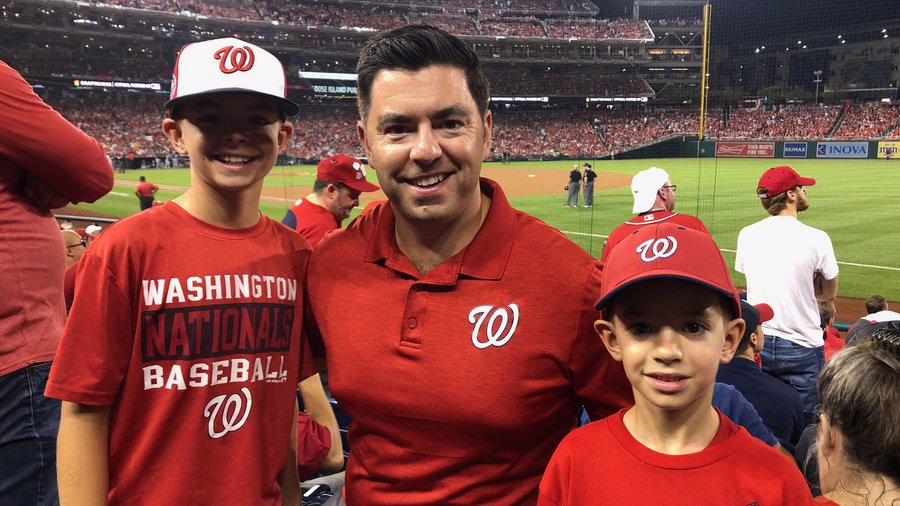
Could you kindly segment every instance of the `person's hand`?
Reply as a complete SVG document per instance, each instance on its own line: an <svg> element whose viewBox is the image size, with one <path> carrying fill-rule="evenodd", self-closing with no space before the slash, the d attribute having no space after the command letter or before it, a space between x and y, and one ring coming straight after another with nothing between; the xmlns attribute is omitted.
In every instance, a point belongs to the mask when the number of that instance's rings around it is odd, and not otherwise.
<svg viewBox="0 0 900 506"><path fill-rule="evenodd" d="M63 207L70 203L69 199L39 178L30 173L26 173L22 191L22 195L33 203L37 207L48 209L55 209Z"/></svg>

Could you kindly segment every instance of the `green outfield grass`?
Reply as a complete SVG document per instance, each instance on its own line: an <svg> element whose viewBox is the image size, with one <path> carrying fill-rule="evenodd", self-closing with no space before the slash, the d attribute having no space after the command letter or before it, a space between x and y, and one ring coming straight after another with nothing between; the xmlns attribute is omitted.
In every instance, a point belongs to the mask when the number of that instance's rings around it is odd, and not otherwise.
<svg viewBox="0 0 900 506"><path fill-rule="evenodd" d="M894 301L900 298L900 199L892 197L900 183L900 162L880 160L788 160L702 158L698 159L655 159L594 162L594 169L600 173L601 181L609 173L633 174L652 165L666 168L677 187L677 211L699 216L711 231L729 264L733 265L737 234L742 227L764 218L765 214L754 192L758 177L765 168L777 164L790 164L803 175L816 178L818 183L807 192L811 207L800 216L803 222L829 232L841 267L839 295L864 298L879 292ZM485 163L486 172L526 167L535 175L534 184L546 185L547 195L516 197L510 199L514 206L541 219L564 232L593 255L599 256L606 236L614 227L631 217L632 198L628 186L596 191L594 208L565 208L563 186L573 161L554 162L519 162L508 165ZM117 217L130 215L138 209L132 186L117 184L112 193L94 204L84 204L77 206ZM265 183L268 188L312 184L315 168L310 166L275 167ZM139 170L116 175L118 181L136 181L142 174L158 185L189 185L189 174L186 169ZM267 215L280 220L288 204L265 199L260 208ZM162 189L157 194L159 200L169 200L181 191ZM744 285L743 275L733 272L736 284ZM284 199L295 199L303 195L289 195L285 192Z"/></svg>

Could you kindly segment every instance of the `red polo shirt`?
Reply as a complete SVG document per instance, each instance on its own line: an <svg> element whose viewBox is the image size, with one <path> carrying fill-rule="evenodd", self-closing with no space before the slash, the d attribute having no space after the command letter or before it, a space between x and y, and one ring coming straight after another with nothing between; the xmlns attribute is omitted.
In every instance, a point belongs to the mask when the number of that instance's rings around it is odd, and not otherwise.
<svg viewBox="0 0 900 506"><path fill-rule="evenodd" d="M481 230L466 248L426 274L421 276L395 244L393 208L382 203L347 227L326 237L312 253L309 275L309 301L327 351L330 389L352 419L345 497L349 504L479 504L506 505L535 504L540 477L556 445L572 428L582 403L597 420L632 402L631 389L619 364L611 360L592 326L598 315L592 307L599 294L600 273L596 263L585 251L543 222L511 208L498 184L482 178L481 191L493 200Z"/></svg>
<svg viewBox="0 0 900 506"><path fill-rule="evenodd" d="M618 243L641 226L651 224L667 221L681 225L693 229L708 233L708 231L703 223L699 218L689 215L681 214L670 211L657 211L640 214L628 220L613 230L608 237L601 255L601 264L605 264L612 249Z"/></svg>
<svg viewBox="0 0 900 506"><path fill-rule="evenodd" d="M316 246L322 239L327 232L339 228L341 224L330 211L301 197L288 211L289 212L281 222L293 228L310 243L311 246Z"/></svg>

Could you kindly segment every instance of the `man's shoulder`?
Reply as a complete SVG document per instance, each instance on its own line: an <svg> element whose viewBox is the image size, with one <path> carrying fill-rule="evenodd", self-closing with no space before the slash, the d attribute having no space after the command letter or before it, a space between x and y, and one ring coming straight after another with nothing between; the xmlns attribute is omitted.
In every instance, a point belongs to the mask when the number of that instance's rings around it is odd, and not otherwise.
<svg viewBox="0 0 900 506"><path fill-rule="evenodd" d="M517 228L514 232L516 244L523 244L530 249L538 249L545 253L552 251L554 255L563 253L582 258L585 262L593 262L593 258L580 246L573 241L563 232L556 228L549 225L539 218L515 209Z"/></svg>
<svg viewBox="0 0 900 506"><path fill-rule="evenodd" d="M379 232L378 225L379 219L388 211L384 208L389 205L386 201L370 207L363 213L358 216L346 226L332 231L321 241L316 246L314 256L322 261L330 257L334 257L336 252L359 248L363 244L367 244L372 237Z"/></svg>

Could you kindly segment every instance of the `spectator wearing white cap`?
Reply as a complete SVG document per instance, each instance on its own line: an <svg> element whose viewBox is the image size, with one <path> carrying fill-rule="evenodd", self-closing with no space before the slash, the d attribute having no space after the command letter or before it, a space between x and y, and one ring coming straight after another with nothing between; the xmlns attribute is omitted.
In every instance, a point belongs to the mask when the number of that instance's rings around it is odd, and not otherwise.
<svg viewBox="0 0 900 506"><path fill-rule="evenodd" d="M299 504L296 458L297 384L316 373L303 333L306 268L310 250L306 240L258 211L264 181L294 131L288 119L299 107L287 99L284 69L277 57L261 47L232 37L188 44L182 48L175 63L171 95L161 127L173 149L190 159L191 186L178 198L118 221L93 242L79 263L75 296L46 389L47 396L62 399L58 452L60 502L89 504Z"/></svg>
<svg viewBox="0 0 900 506"><path fill-rule="evenodd" d="M738 236L735 268L746 275L748 300L751 304L765 302L773 308L774 318L764 323L765 345L761 353L763 370L795 388L801 396L807 423L812 422L818 401L816 378L824 363L824 347L817 300L833 300L837 293L838 267L830 238L826 233L800 222L797 215L809 208L805 187L815 185L815 179L801 177L792 167L780 166L766 170L758 181L757 194L769 217L742 229Z"/></svg>
<svg viewBox="0 0 900 506"><path fill-rule="evenodd" d="M282 219L282 223L296 230L314 246L330 231L340 228L342 223L350 214L353 208L359 205L360 193L378 191L379 187L366 180L364 163L353 157L341 153L321 160L318 166L312 192L294 203Z"/></svg>
<svg viewBox="0 0 900 506"><path fill-rule="evenodd" d="M700 219L690 215L681 214L674 212L676 185L672 184L668 174L663 168L651 167L638 173L632 178L631 189L634 199L633 212L638 215L628 220L611 232L605 244L601 257L601 262L605 264L610 253L615 245L639 227L662 222L670 222L708 233L707 229Z"/></svg>

